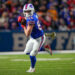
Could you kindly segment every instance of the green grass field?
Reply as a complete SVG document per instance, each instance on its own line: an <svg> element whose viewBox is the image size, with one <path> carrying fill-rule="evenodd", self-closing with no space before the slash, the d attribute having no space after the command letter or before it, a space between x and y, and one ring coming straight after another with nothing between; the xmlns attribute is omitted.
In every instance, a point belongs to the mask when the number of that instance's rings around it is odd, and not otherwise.
<svg viewBox="0 0 75 75"><path fill-rule="evenodd" d="M51 56L48 54L41 54L37 55L38 60L37 58L36 69L37 70L33 73L27 73L26 70L28 70L30 66L29 56L23 55L0 55L0 75L75 75L75 54L55 54L52 56Z"/></svg>

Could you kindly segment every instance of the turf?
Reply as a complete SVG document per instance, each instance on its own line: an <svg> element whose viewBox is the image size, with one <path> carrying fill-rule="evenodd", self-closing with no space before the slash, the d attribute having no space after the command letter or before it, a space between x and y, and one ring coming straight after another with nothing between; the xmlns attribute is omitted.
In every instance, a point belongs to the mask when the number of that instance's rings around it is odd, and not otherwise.
<svg viewBox="0 0 75 75"><path fill-rule="evenodd" d="M52 59L59 58L62 60L51 60L47 61L49 60L43 61L38 61L37 59L36 67L36 71L33 73L27 73L26 70L29 69L30 65L30 61L24 61L25 60L29 60L29 56L23 55L0 55L0 75L75 75L75 54L53 54L53 56L51 56L48 54L41 54L37 55L37 58L41 58L44 59L42 58L50 59L51 58ZM15 59L21 59L22 61L12 61Z"/></svg>

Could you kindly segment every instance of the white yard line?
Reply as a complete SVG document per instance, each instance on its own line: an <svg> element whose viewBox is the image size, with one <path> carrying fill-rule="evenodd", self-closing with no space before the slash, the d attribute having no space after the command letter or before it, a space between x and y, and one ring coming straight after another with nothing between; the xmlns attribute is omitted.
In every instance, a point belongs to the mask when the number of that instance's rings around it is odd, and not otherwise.
<svg viewBox="0 0 75 75"><path fill-rule="evenodd" d="M0 68L0 70L19 70L17 69L13 69L9 68L11 69L5 68Z"/></svg>
<svg viewBox="0 0 75 75"><path fill-rule="evenodd" d="M6 59L10 57L5 56L7 57L3 56L0 56L0 59Z"/></svg>
<svg viewBox="0 0 75 75"><path fill-rule="evenodd" d="M50 59L46 58L37 58L37 61L48 61L52 60L50 61L56 60L60 60L60 58L51 58L53 59L49 58ZM13 59L10 61L31 61L28 59Z"/></svg>
<svg viewBox="0 0 75 75"><path fill-rule="evenodd" d="M68 61L66 60L71 60L75 59L75 58L37 58L37 61L54 61L63 60ZM12 59L9 61L31 61L28 59Z"/></svg>
<svg viewBox="0 0 75 75"><path fill-rule="evenodd" d="M75 63L75 61L73 62L71 63Z"/></svg>

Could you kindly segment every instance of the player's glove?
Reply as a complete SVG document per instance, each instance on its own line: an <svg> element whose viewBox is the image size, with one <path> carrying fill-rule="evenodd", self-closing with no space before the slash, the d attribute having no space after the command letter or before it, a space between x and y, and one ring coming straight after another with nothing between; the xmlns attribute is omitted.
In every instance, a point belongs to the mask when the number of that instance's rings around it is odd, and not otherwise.
<svg viewBox="0 0 75 75"><path fill-rule="evenodd" d="M26 19L23 17L19 16L18 18L18 22L22 23L21 24L21 26L23 29L25 25L26 27Z"/></svg>
<svg viewBox="0 0 75 75"><path fill-rule="evenodd" d="M22 17L21 24L22 25L26 26L26 20L23 18Z"/></svg>

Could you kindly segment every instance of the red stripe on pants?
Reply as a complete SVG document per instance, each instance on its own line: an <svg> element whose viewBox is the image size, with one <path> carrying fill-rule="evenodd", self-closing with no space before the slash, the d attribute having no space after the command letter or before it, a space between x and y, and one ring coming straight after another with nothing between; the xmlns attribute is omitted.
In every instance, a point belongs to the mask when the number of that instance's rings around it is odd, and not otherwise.
<svg viewBox="0 0 75 75"><path fill-rule="evenodd" d="M40 44L40 46L38 50L39 52L42 45L44 37L42 35L42 40Z"/></svg>

